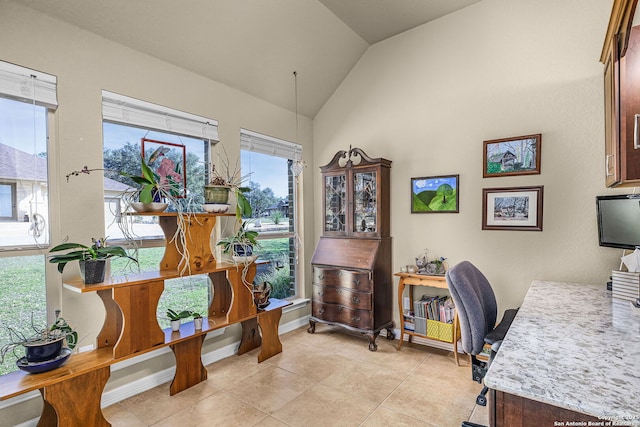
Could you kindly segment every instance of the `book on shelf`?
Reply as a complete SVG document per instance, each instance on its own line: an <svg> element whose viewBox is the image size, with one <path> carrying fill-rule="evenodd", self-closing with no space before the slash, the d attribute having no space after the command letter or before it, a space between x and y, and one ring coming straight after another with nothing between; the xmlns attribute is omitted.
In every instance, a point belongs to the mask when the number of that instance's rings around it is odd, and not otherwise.
<svg viewBox="0 0 640 427"><path fill-rule="evenodd" d="M414 312L416 317L433 320L445 323L453 323L455 312L455 307L450 296L428 296L424 295L420 300L414 302Z"/></svg>

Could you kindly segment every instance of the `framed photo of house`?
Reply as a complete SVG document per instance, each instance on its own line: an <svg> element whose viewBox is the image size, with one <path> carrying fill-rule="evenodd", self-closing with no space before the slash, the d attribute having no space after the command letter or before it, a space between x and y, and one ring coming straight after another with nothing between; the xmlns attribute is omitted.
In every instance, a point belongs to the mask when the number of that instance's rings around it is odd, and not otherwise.
<svg viewBox="0 0 640 427"><path fill-rule="evenodd" d="M542 231L543 205L543 186L535 186L531 187L495 188L487 188L483 189L482 205L482 230L511 230L534 231Z"/></svg>
<svg viewBox="0 0 640 427"><path fill-rule="evenodd" d="M483 177L510 176L517 175L540 174L541 134L523 136L501 139L484 141L483 158Z"/></svg>
<svg viewBox="0 0 640 427"><path fill-rule="evenodd" d="M186 184L186 149L185 145L143 138L141 138L141 146L142 156L149 167L159 178L164 190L171 194L174 198L185 198L187 193Z"/></svg>
<svg viewBox="0 0 640 427"><path fill-rule="evenodd" d="M411 178L411 213L459 213L459 175L447 175L445 176L438 176Z"/></svg>

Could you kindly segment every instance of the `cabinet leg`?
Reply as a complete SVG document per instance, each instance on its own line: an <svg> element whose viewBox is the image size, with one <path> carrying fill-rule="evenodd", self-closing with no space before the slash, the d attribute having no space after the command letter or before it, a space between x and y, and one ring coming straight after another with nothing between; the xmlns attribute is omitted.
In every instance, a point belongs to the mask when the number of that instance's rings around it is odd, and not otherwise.
<svg viewBox="0 0 640 427"><path fill-rule="evenodd" d="M103 416L100 404L103 389L110 376L110 369L108 366L46 387L40 390L45 402L41 419L37 426L85 426L110 427L111 425Z"/></svg>
<svg viewBox="0 0 640 427"><path fill-rule="evenodd" d="M395 338L395 334L393 329L393 325L386 328L387 334L386 336L387 340L394 340Z"/></svg>
<svg viewBox="0 0 640 427"><path fill-rule="evenodd" d="M311 320L309 320L309 325L310 323L309 329L308 327L307 332L311 334L315 333L316 323L315 321Z"/></svg>
<svg viewBox="0 0 640 427"><path fill-rule="evenodd" d="M372 351L377 351L377 345L375 342L375 341L379 334L379 331L373 334L369 334L366 336L368 336L370 341L369 346L369 350Z"/></svg>

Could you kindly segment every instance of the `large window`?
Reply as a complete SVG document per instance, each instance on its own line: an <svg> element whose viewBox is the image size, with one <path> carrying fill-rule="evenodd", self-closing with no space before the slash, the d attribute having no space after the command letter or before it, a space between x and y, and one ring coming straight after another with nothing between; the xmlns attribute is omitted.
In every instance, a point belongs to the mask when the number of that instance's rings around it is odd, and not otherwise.
<svg viewBox="0 0 640 427"><path fill-rule="evenodd" d="M185 211L201 211L208 160L211 155L212 146L217 140L216 122L157 105L103 91L103 149L105 176L104 184L105 200L105 228L109 240L123 244L131 237L136 243L140 271L157 271L164 253L165 241L157 216L126 215L127 204L123 198L136 184L119 172L141 176L142 139L145 139L145 153L150 145L163 146L157 142L173 144L166 146L185 148L186 176L186 197L180 200ZM157 315L161 327L170 327L165 315L168 308L178 311L188 310L206 314L211 296L211 284L207 275L198 275L165 281L165 290L159 302ZM124 274L134 267L124 259L112 261L112 275Z"/></svg>
<svg viewBox="0 0 640 427"><path fill-rule="evenodd" d="M51 312L56 309L48 306L45 266L49 242L49 213L48 147L47 126L49 115L56 107L55 87L56 77L0 61L0 307L0 342L5 343L15 340L15 335L10 335L9 330L32 336L32 324L41 329L47 325L47 311ZM10 353L0 367L0 375L16 370L15 359Z"/></svg>
<svg viewBox="0 0 640 427"><path fill-rule="evenodd" d="M270 264L259 266L256 278L257 282L268 281L272 286L272 296L278 298L289 298L299 295L297 287L298 264L300 243L297 232L297 206L298 180L295 172L302 154L300 145L263 135L243 129L241 133L241 160L242 174L249 176L247 186L252 189L247 195L253 209L253 217L249 222L249 228L259 232L260 258L271 260Z"/></svg>

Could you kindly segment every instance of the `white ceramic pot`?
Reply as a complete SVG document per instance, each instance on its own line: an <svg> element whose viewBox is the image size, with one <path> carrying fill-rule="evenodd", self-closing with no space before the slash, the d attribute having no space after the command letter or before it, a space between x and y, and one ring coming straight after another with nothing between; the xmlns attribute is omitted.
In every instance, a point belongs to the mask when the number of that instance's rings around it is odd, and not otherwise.
<svg viewBox="0 0 640 427"><path fill-rule="evenodd" d="M198 317L193 319L194 324L194 328L197 330L201 330L203 325L203 319L202 317Z"/></svg>
<svg viewBox="0 0 640 427"><path fill-rule="evenodd" d="M181 323L181 320L172 320L171 323L171 327L173 331L179 331Z"/></svg>

